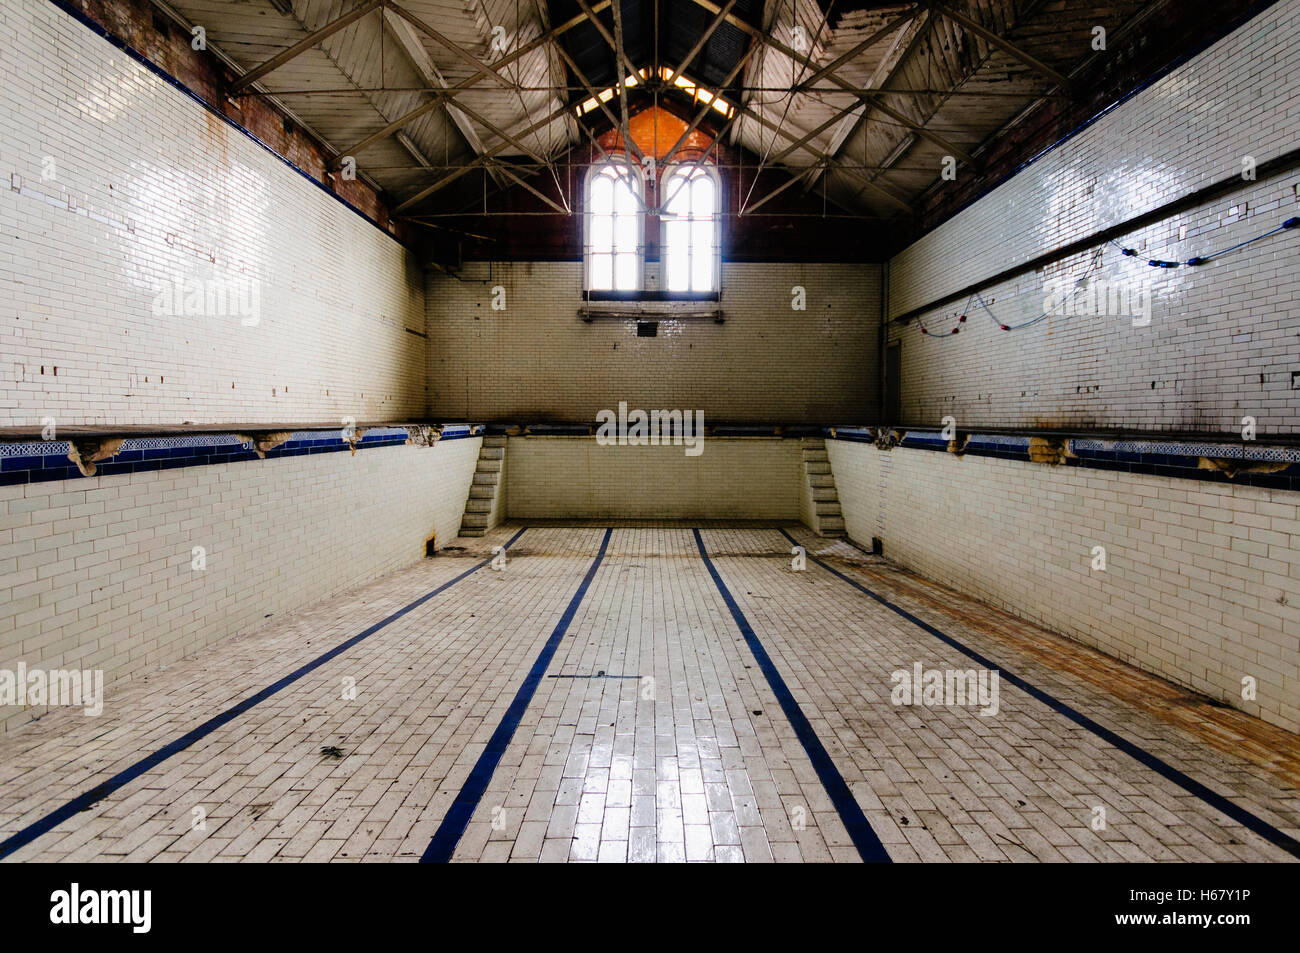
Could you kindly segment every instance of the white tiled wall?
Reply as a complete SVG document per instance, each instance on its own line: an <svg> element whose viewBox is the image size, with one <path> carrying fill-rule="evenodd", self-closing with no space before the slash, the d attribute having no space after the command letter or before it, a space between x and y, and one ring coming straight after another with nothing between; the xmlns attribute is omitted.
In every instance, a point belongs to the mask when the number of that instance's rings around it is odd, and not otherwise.
<svg viewBox="0 0 1300 953"><path fill-rule="evenodd" d="M706 422L781 423L869 420L874 414L878 393L879 267L872 265L724 264L722 306L727 323L661 321L656 338L638 338L634 321L599 320L587 325L576 314L583 303L581 262L468 263L458 279L431 271L427 285L430 343L429 390L433 417L515 422L594 421L596 412L625 400L633 407L703 409ZM792 311L793 287L806 290L806 310ZM506 310L492 310L492 288L505 288Z"/></svg>
<svg viewBox="0 0 1300 953"><path fill-rule="evenodd" d="M886 558L944 584L1293 731L1300 731L1300 499L1291 492L905 449L881 451L867 444L827 441L849 537L862 544L881 536ZM1258 700L1242 700L1242 678L1257 680ZM1094 546L1105 547L1106 572L1092 570Z"/></svg>
<svg viewBox="0 0 1300 953"><path fill-rule="evenodd" d="M1007 333L965 299L923 313L922 320L940 339L922 337L917 322L890 328L890 341L902 341L902 422L934 424L951 413L961 426L1106 427L1236 431L1244 415L1256 417L1260 433L1296 429L1298 402L1292 386L1294 327L1300 317L1300 231L1289 231L1207 265L1173 270L1149 268L1147 258L1187 260L1253 237L1300 213L1300 171L1247 182L1236 193L1121 238L1122 245L1140 250L1141 259L1124 257L1112 246L1083 254L981 292L1001 323L1013 325L1042 314L1047 281L1060 278L1152 282L1152 321L1144 328L1121 316L1054 316L1032 327ZM889 268L889 309L892 317L1214 182L1240 176L1247 155L1262 163L1295 147L1300 108L1300 0L1284 0L1103 117L894 258ZM970 315L960 335L948 334L964 310Z"/></svg>
<svg viewBox="0 0 1300 953"><path fill-rule="evenodd" d="M55 482L0 487L0 668L13 670L20 660L30 667L103 669L106 687L175 660L216 641L257 627L266 616L301 608L423 558L429 536L442 547L457 534L482 438L443 441L432 448L403 446L265 460ZM0 726L14 726L40 712L0 707ZM191 569L193 548L205 549L206 569Z"/></svg>
<svg viewBox="0 0 1300 953"><path fill-rule="evenodd" d="M35 424L48 415L61 424L143 424L293 422L413 419L424 412L424 339L407 331L424 332L423 280L410 252L290 167L46 0L7 0L0 8L0 347L0 425ZM215 277L256 281L260 290L259 322L246 327L240 316L155 315L157 289L178 279L204 281Z"/></svg>
<svg viewBox="0 0 1300 953"><path fill-rule="evenodd" d="M507 442L507 505L510 518L800 519L801 454L799 441L773 438L706 438L702 454L691 457L678 446L599 446L593 437L514 437Z"/></svg>

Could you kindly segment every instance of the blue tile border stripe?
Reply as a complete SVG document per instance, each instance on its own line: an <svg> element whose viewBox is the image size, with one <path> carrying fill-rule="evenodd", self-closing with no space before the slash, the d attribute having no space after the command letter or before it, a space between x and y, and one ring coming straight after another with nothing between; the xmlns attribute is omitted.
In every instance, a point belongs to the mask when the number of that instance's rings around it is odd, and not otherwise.
<svg viewBox="0 0 1300 953"><path fill-rule="evenodd" d="M613 530L606 527L598 553L497 726L422 856L421 863L448 863L480 802L521 721L524 714L604 559Z"/></svg>
<svg viewBox="0 0 1300 953"><path fill-rule="evenodd" d="M1067 466L1300 491L1300 448L1219 443L1188 443L1176 441L1067 438L1072 455L1063 462ZM0 442L0 486L107 476L259 459L250 441L241 441L235 433L127 438L118 454L98 464L95 477L85 478L68 458L68 441ZM264 453L267 459L351 450L337 430L296 431L287 442ZM1028 436L973 433L962 455L1030 462ZM1201 456L1283 466L1275 473L1240 473L1231 478L1223 471L1199 468ZM384 427L366 431L357 443L357 450L406 444L407 430L401 427ZM908 431L899 448L946 453L947 441L937 432ZM872 432L863 428L827 428L821 430L826 439L872 443ZM439 442L477 436L497 430L480 425L445 425ZM556 427L533 434L540 437L567 434L566 428ZM714 436L740 435L719 430Z"/></svg>
<svg viewBox="0 0 1300 953"><path fill-rule="evenodd" d="M1300 842L1137 745L1004 668L947 634L885 598L851 577L841 572L809 553L807 559L988 670L998 670L1000 679L1012 685L1060 715L1131 757L1254 833L1295 857L1300 858ZM778 529L794 546L802 545L782 527Z"/></svg>
<svg viewBox="0 0 1300 953"><path fill-rule="evenodd" d="M750 624L733 597L708 554L699 529L692 529L696 543L707 569L783 711L864 862L873 863L892 863L891 859L851 791Z"/></svg>
<svg viewBox="0 0 1300 953"><path fill-rule="evenodd" d="M112 777L68 802L0 842L0 859L7 857L78 813L84 811L180 752L185 750L262 702L286 688L489 564L494 557L489 557L435 588L361 632L320 655L279 680L204 722L187 733L129 766ZM526 531L526 527L515 534L502 548L509 549Z"/></svg>
<svg viewBox="0 0 1300 953"><path fill-rule="evenodd" d="M1217 483L1300 491L1300 448L1241 444L1129 439L1119 440L1066 438L1071 455L1062 466L1124 472ZM1030 462L1028 436L982 434L973 432L961 456L995 458ZM1231 477L1219 470L1200 468L1199 461L1203 456L1247 463L1277 464L1283 467L1275 473L1243 472ZM908 431L896 448L946 453L948 441L937 431ZM827 428L825 438L862 443L875 443L871 432L864 428Z"/></svg>
<svg viewBox="0 0 1300 953"><path fill-rule="evenodd" d="M157 437L128 437L115 455L97 464L95 475L86 478L68 457L70 441L0 442L0 486L74 479L95 479L99 477L187 467L240 462L259 459L251 441L242 439L235 432ZM288 441L264 453L267 460L304 455L350 451L351 447L338 429L294 432ZM406 445L409 434L406 427L382 427L366 430L356 444L357 450ZM445 425L439 442L483 435L482 425L457 424Z"/></svg>

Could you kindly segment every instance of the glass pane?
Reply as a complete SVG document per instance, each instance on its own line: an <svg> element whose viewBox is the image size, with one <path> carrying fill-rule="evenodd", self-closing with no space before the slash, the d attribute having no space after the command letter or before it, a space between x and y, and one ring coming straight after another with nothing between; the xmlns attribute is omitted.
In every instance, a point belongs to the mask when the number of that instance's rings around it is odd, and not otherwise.
<svg viewBox="0 0 1300 953"><path fill-rule="evenodd" d="M710 217L701 219L693 219L690 224L691 233L690 240L692 256L711 255L713 239L714 222Z"/></svg>
<svg viewBox="0 0 1300 953"><path fill-rule="evenodd" d="M612 290L612 256L607 254L591 254L588 259L590 290Z"/></svg>
<svg viewBox="0 0 1300 953"><path fill-rule="evenodd" d="M614 203L615 211L620 214L634 214L639 211L639 206L632 189L637 185L637 180L628 170L621 170L623 174L614 180Z"/></svg>
<svg viewBox="0 0 1300 953"><path fill-rule="evenodd" d="M635 290L640 284L642 225L643 219L639 202L640 182L627 165L608 163L590 181L588 204L588 289L593 290Z"/></svg>
<svg viewBox="0 0 1300 953"><path fill-rule="evenodd" d="M696 217L712 217L715 209L715 188L713 180L708 176L702 173L693 182L691 188L692 197L691 206L691 214Z"/></svg>
<svg viewBox="0 0 1300 953"><path fill-rule="evenodd" d="M692 220L691 227L692 276L692 291L711 291L713 286L712 276L713 264L713 239L715 223L711 216Z"/></svg>
<svg viewBox="0 0 1300 953"><path fill-rule="evenodd" d="M606 175L602 174L593 177L591 183L590 210L593 215L607 215L612 213L614 201L613 196L613 183Z"/></svg>
<svg viewBox="0 0 1300 953"><path fill-rule="evenodd" d="M638 227L640 220L638 216L630 214L617 216L614 226L614 251L619 252L636 252L639 244Z"/></svg>
<svg viewBox="0 0 1300 953"><path fill-rule="evenodd" d="M589 236L590 250L594 252L604 252L612 250L614 233L614 220L611 215L592 216Z"/></svg>
<svg viewBox="0 0 1300 953"><path fill-rule="evenodd" d="M698 292L713 291L713 256L710 249L706 246L697 246L693 249L691 261L691 290Z"/></svg>
<svg viewBox="0 0 1300 953"><path fill-rule="evenodd" d="M639 256L635 254L617 254L615 258L615 289L620 290L636 290L638 283L637 275L639 263Z"/></svg>
<svg viewBox="0 0 1300 953"><path fill-rule="evenodd" d="M664 194L666 201L665 209L668 213L674 215L689 215L690 203L690 187L683 175L676 173L668 179Z"/></svg>
<svg viewBox="0 0 1300 953"><path fill-rule="evenodd" d="M665 228L665 249L664 260L666 288L670 291L689 291L690 285L689 223L684 221L669 221Z"/></svg>

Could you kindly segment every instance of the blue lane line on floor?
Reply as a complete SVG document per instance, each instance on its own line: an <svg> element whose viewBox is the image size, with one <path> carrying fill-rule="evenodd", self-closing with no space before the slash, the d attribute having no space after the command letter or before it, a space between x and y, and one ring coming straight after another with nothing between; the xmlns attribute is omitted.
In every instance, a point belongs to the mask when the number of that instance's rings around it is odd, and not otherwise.
<svg viewBox="0 0 1300 953"><path fill-rule="evenodd" d="M1094 721L1058 699L1006 670L967 646L812 555L808 554L808 559L897 614L986 668L999 671L999 677L1091 733L1117 748L1271 843L1294 856L1300 857L1300 842L1142 748ZM795 546L803 546L783 529L778 530Z"/></svg>
<svg viewBox="0 0 1300 953"><path fill-rule="evenodd" d="M604 558L612 533L612 528L607 528L596 557L495 730L422 856L421 863L445 863L449 862L512 739L519 724Z"/></svg>
<svg viewBox="0 0 1300 953"><path fill-rule="evenodd" d="M891 859L846 783L748 621L726 586L706 550L699 529L692 529L698 549L710 574L783 711L796 734L863 861L871 863L892 863Z"/></svg>
<svg viewBox="0 0 1300 953"><path fill-rule="evenodd" d="M160 749L131 765L111 778L63 805L0 843L0 860L27 845L62 822L89 808L142 775L320 667L490 563L493 556L478 563L353 637L326 652L274 683L217 715ZM526 532L527 527L516 533L505 545L506 550Z"/></svg>

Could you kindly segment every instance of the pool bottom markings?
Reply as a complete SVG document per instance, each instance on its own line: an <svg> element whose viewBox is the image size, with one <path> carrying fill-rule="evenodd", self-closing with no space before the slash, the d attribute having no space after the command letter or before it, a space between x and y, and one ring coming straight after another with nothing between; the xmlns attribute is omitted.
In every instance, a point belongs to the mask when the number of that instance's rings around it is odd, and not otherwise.
<svg viewBox="0 0 1300 953"><path fill-rule="evenodd" d="M716 587L796 735L862 860L869 863L892 863L891 859L879 837L871 826L851 790L794 697L768 653L723 580L707 551L699 529L692 529L700 555Z"/></svg>
<svg viewBox="0 0 1300 953"><path fill-rule="evenodd" d="M486 558L354 636L318 656L272 684L227 709L85 792L0 842L0 861L77 814L89 809L115 792L301 679L491 563L496 555ZM502 551L508 550L527 530L522 528L503 545Z"/></svg>
<svg viewBox="0 0 1300 953"><path fill-rule="evenodd" d="M446 863L450 861L475 811L478 807L522 719L605 557L613 530L606 527L598 553L490 738L421 857L421 863Z"/></svg>
<svg viewBox="0 0 1300 953"><path fill-rule="evenodd" d="M1000 680L1010 684L1082 728L1136 760L1270 843L1295 857L1300 858L1300 842L1149 752L987 658L936 627L926 622L813 555L782 527L776 529L795 546L804 547L808 560L987 669L998 671Z"/></svg>

